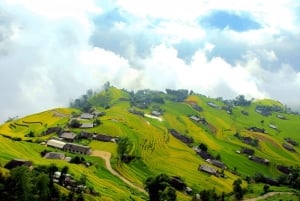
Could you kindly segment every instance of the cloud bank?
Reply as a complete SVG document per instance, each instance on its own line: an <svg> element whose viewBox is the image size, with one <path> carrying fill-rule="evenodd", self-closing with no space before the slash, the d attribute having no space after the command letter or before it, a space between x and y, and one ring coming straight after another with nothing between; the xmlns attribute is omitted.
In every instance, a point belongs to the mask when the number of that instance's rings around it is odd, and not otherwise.
<svg viewBox="0 0 300 201"><path fill-rule="evenodd" d="M9 117L20 116L49 108L68 105L71 98L75 98L90 88L96 89L102 86L104 82L109 81L115 86L134 90L146 88L162 90L166 88L187 88L212 97L221 96L225 98L233 98L240 94L256 98L273 98L295 108L300 108L300 62L299 57L300 47L299 12L300 4L297 0L261 1L255 0L242 2L233 0L229 2L189 0L181 1L147 1L135 0L106 2L92 1L73 1L5 0L0 2L0 88L2 96L0 100L0 120L3 121Z"/></svg>

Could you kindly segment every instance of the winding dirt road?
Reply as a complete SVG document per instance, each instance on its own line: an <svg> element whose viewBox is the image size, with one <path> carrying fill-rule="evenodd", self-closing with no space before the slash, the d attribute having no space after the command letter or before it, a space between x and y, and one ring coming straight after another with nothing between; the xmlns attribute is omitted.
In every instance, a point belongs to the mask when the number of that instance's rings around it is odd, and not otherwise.
<svg viewBox="0 0 300 201"><path fill-rule="evenodd" d="M246 201L254 201L263 200L267 198L271 197L278 194L292 194L294 193L286 192L271 192L267 193L261 196L254 198L243 200Z"/></svg>
<svg viewBox="0 0 300 201"><path fill-rule="evenodd" d="M111 157L111 153L109 152L97 150L94 150L91 155L99 157L105 160L105 163L106 167L111 173L112 174L118 177L124 182L130 186L134 188L143 193L147 194L147 192L142 188L138 186L137 186L125 178L117 172L111 167L110 159Z"/></svg>

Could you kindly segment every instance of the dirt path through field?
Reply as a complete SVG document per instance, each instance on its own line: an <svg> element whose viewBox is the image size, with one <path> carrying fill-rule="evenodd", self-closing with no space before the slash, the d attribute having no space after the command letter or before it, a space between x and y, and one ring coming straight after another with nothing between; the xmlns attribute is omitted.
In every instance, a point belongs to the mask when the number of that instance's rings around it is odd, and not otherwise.
<svg viewBox="0 0 300 201"><path fill-rule="evenodd" d="M286 192L271 192L267 193L261 196L254 198L243 200L246 201L254 201L263 200L267 198L271 197L278 194L292 194L294 193Z"/></svg>
<svg viewBox="0 0 300 201"><path fill-rule="evenodd" d="M109 152L97 150L94 150L91 155L99 157L105 160L105 164L107 169L114 175L118 177L124 182L130 186L134 188L143 193L147 194L145 190L142 188L138 186L137 186L125 178L117 172L111 167L110 159L111 157L111 153Z"/></svg>

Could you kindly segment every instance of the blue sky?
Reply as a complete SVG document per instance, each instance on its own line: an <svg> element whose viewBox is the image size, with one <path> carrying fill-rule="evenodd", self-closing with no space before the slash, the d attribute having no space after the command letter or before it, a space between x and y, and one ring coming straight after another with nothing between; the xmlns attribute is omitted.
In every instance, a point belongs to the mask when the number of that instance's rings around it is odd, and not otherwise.
<svg viewBox="0 0 300 201"><path fill-rule="evenodd" d="M295 108L300 108L300 62L299 58L300 46L300 2L295 0L262 1L258 0L244 1L232 0L224 1L210 0L161 1L131 0L98 1L90 0L43 0L2 0L0 4L0 75L0 89L3 97L0 101L0 121L13 116L21 116L50 108L67 106L70 100L77 97L89 89L98 89L107 81L118 87L133 90L148 88L159 90L167 88L187 88L212 97L233 98L242 93L249 98L273 98Z"/></svg>

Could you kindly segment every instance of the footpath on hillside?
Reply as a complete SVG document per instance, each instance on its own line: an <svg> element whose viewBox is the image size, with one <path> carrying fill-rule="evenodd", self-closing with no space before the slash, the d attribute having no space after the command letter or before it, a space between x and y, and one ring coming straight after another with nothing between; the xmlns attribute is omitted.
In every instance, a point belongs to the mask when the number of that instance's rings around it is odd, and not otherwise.
<svg viewBox="0 0 300 201"><path fill-rule="evenodd" d="M242 200L245 201L252 201L265 200L267 198L274 196L278 194L292 194L294 193L286 192L271 192L267 193L261 196L254 198Z"/></svg>
<svg viewBox="0 0 300 201"><path fill-rule="evenodd" d="M142 188L134 184L127 179L125 178L117 172L111 167L110 159L111 157L111 153L109 152L97 150L94 150L91 155L99 157L105 160L105 163L106 167L110 173L116 176L122 180L124 182L130 186L145 194L147 194L147 192Z"/></svg>

